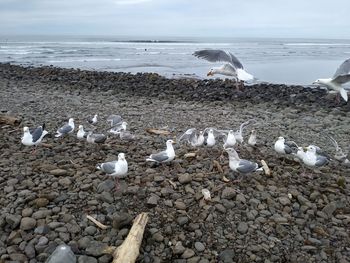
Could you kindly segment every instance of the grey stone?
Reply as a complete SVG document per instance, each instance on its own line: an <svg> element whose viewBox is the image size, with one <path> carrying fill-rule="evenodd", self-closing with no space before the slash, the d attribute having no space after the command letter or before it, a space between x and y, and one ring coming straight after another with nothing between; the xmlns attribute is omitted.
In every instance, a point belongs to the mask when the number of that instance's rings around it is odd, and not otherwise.
<svg viewBox="0 0 350 263"><path fill-rule="evenodd" d="M242 234L243 234L247 233L248 229L248 224L245 222L240 222L237 227L237 231Z"/></svg>
<svg viewBox="0 0 350 263"><path fill-rule="evenodd" d="M226 263L234 263L233 257L234 259L235 254L234 250L228 249L227 249L223 251L219 254L219 260L220 258L221 262Z"/></svg>
<svg viewBox="0 0 350 263"><path fill-rule="evenodd" d="M157 206L159 198L160 197L154 194L153 194L148 198L147 202L147 206L149 207L153 207Z"/></svg>
<svg viewBox="0 0 350 263"><path fill-rule="evenodd" d="M223 191L222 190L222 194L221 197L225 199L232 199L236 196L236 192L234 188L230 187L225 187Z"/></svg>
<svg viewBox="0 0 350 263"><path fill-rule="evenodd" d="M322 210L322 212L326 214L330 217L331 217L337 208L336 202L331 202L325 206Z"/></svg>
<svg viewBox="0 0 350 263"><path fill-rule="evenodd" d="M186 248L182 255L181 256L182 258L187 259L192 257L196 254L195 253L192 249Z"/></svg>
<svg viewBox="0 0 350 263"><path fill-rule="evenodd" d="M103 251L107 248L107 245L101 242L97 241L91 241L85 251L87 255L94 256L99 256L103 255Z"/></svg>
<svg viewBox="0 0 350 263"><path fill-rule="evenodd" d="M7 224L9 225L11 229L15 229L20 223L22 218L20 215L7 214L5 219Z"/></svg>
<svg viewBox="0 0 350 263"><path fill-rule="evenodd" d="M192 176L190 174L184 173L186 174L180 174L178 177L178 181L182 184L190 183L192 180Z"/></svg>
<svg viewBox="0 0 350 263"><path fill-rule="evenodd" d="M78 263L96 263L99 261L96 258L87 256L85 255L81 255L83 256L79 256L78 261Z"/></svg>
<svg viewBox="0 0 350 263"><path fill-rule="evenodd" d="M196 250L200 252L204 251L205 249L205 247L203 243L199 242L195 242L195 244L194 245Z"/></svg>
<svg viewBox="0 0 350 263"><path fill-rule="evenodd" d="M21 221L20 228L22 230L29 230L35 228L36 224L36 220L30 217L24 217L24 219L23 217Z"/></svg>
<svg viewBox="0 0 350 263"><path fill-rule="evenodd" d="M112 221L113 228L120 229L125 226L131 225L133 218L130 214L122 212L118 212L114 214L112 218L113 218L113 223Z"/></svg>
<svg viewBox="0 0 350 263"><path fill-rule="evenodd" d="M184 252L186 248L183 246L181 241L180 241L176 243L173 250L173 253L177 255L184 253Z"/></svg>
<svg viewBox="0 0 350 263"><path fill-rule="evenodd" d="M184 216L180 217L177 218L177 223L181 226L187 224L189 220L188 217Z"/></svg>

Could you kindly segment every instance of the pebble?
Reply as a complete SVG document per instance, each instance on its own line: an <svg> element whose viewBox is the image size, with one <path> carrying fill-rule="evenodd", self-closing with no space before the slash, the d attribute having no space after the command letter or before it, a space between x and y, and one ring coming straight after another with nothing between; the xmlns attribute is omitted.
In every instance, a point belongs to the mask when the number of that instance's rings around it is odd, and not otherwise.
<svg viewBox="0 0 350 263"><path fill-rule="evenodd" d="M248 229L248 224L244 222L240 222L237 227L237 231L242 234L243 234L247 233Z"/></svg>
<svg viewBox="0 0 350 263"><path fill-rule="evenodd" d="M203 243L197 241L194 245L196 250L200 252L204 251L205 249L205 247Z"/></svg>
<svg viewBox="0 0 350 263"><path fill-rule="evenodd" d="M36 220L32 218L28 217L23 217L20 224L20 229L23 230L29 230L35 228L36 224Z"/></svg>
<svg viewBox="0 0 350 263"><path fill-rule="evenodd" d="M180 174L178 177L178 181L182 184L186 184L191 182L192 181L192 177L191 175L186 173L187 174Z"/></svg>

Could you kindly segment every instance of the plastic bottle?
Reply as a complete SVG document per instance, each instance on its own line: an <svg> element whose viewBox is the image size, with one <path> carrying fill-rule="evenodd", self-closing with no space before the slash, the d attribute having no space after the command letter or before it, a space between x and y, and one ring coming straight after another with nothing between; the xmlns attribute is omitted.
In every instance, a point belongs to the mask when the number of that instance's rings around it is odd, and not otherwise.
<svg viewBox="0 0 350 263"><path fill-rule="evenodd" d="M76 257L70 247L70 246L63 244L64 245L59 245L50 256L45 263L76 263Z"/></svg>

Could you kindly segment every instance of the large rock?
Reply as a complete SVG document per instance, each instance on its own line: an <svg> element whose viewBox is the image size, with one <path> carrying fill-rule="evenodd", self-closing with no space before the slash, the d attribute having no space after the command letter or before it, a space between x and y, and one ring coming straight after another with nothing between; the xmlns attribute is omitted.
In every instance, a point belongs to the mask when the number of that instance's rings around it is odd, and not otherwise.
<svg viewBox="0 0 350 263"><path fill-rule="evenodd" d="M225 199L232 199L236 196L236 192L234 188L230 187L225 187L223 191L222 190L222 194L221 197Z"/></svg>
<svg viewBox="0 0 350 263"><path fill-rule="evenodd" d="M36 224L36 220L30 217L24 217L24 219L23 217L21 221L20 228L22 230L29 230L35 228Z"/></svg>

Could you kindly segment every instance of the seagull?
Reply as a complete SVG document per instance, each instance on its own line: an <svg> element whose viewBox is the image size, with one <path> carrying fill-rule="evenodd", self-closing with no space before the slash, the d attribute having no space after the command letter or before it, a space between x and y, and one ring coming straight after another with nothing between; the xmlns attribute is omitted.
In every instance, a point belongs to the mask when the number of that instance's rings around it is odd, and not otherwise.
<svg viewBox="0 0 350 263"><path fill-rule="evenodd" d="M127 174L128 170L128 164L125 158L125 154L123 153L119 153L118 156L118 160L116 161L107 162L100 164L97 165L96 168L104 172L108 175L114 177L115 179L116 190L118 189L119 183L118 179L121 178L125 178Z"/></svg>
<svg viewBox="0 0 350 263"><path fill-rule="evenodd" d="M122 117L119 115L111 115L107 118L107 122L109 122L111 126L112 127L118 124L122 123Z"/></svg>
<svg viewBox="0 0 350 263"><path fill-rule="evenodd" d="M83 125L79 125L79 128L77 134L77 138L80 139L86 139L88 134L88 132L86 131L84 131Z"/></svg>
<svg viewBox="0 0 350 263"><path fill-rule="evenodd" d="M42 139L49 133L45 130L45 124L43 124L43 125L36 128L31 133L28 127L24 127L23 130L23 135L21 139L21 143L24 145L29 146L36 146L41 143ZM35 151L34 149L33 154Z"/></svg>
<svg viewBox="0 0 350 263"><path fill-rule="evenodd" d="M252 75L245 71L241 62L231 53L227 51L215 49L207 49L194 52L193 55L199 58L205 59L210 62L217 62L222 61L227 63L219 67L215 67L211 68L207 75L208 76L212 76L216 74L219 74L227 76L231 76L235 78L237 83L240 82L241 84L246 81L251 81L255 78ZM238 90L238 85L237 88Z"/></svg>
<svg viewBox="0 0 350 263"><path fill-rule="evenodd" d="M87 136L86 139L88 143L95 143L100 144L105 142L107 138L107 136L103 134L94 134L92 133L94 132L90 131Z"/></svg>
<svg viewBox="0 0 350 263"><path fill-rule="evenodd" d="M291 141L285 141L285 138L283 137L278 137L278 140L275 142L274 147L274 148L277 153L284 154L290 154L293 152L295 152L298 147L298 146L295 142Z"/></svg>
<svg viewBox="0 0 350 263"><path fill-rule="evenodd" d="M252 129L254 130L251 130L251 132L250 136L248 140L248 144L251 146L256 146L257 141L256 138L256 130Z"/></svg>
<svg viewBox="0 0 350 263"><path fill-rule="evenodd" d="M94 117L90 118L87 120L89 124L95 125L97 123L97 119L98 115L96 114L95 113Z"/></svg>
<svg viewBox="0 0 350 263"><path fill-rule="evenodd" d="M234 171L238 172L242 174L248 174L257 171L263 171L263 168L259 168L258 164L257 163L242 159L240 159L236 151L232 148L227 148L226 151L228 153L229 157L229 167Z"/></svg>
<svg viewBox="0 0 350 263"><path fill-rule="evenodd" d="M257 122L253 119L249 120L241 124L239 130L236 131L235 134L236 141L241 144L242 144L244 140L243 137L243 132L244 128L250 124L252 123L250 122Z"/></svg>
<svg viewBox="0 0 350 263"><path fill-rule="evenodd" d="M211 147L213 147L215 145L216 141L214 134L214 130L210 128L208 132L208 135L206 139L206 146Z"/></svg>
<svg viewBox="0 0 350 263"><path fill-rule="evenodd" d="M312 167L321 167L325 165L329 162L329 159L327 157L320 155L319 155L315 152L317 151L315 146L311 145L307 147L306 148L306 152L304 155L302 160L305 165Z"/></svg>
<svg viewBox="0 0 350 263"><path fill-rule="evenodd" d="M180 142L184 140L192 146L194 147L198 147L203 145L205 139L204 138L204 133L203 131L199 131L199 135L197 135L197 129L195 128L191 128L187 130L186 131L186 132L180 136L181 137L177 140Z"/></svg>
<svg viewBox="0 0 350 263"><path fill-rule="evenodd" d="M123 131L123 130L119 132L119 136L121 140L130 141L134 140L136 138L134 134L132 134L128 131Z"/></svg>
<svg viewBox="0 0 350 263"><path fill-rule="evenodd" d="M175 152L173 147L174 141L172 140L167 140L166 145L166 150L155 154L151 154L146 160L146 161L150 161L158 163L163 163L172 161L175 157Z"/></svg>
<svg viewBox="0 0 350 263"><path fill-rule="evenodd" d="M344 84L350 81L350 58L346 60L338 67L338 68L332 78L322 79L318 79L312 84L320 84L324 86L337 92L338 93L337 98L338 103L339 101L339 92L341 96L347 103L348 99L348 95L346 91L342 86L342 84Z"/></svg>
<svg viewBox="0 0 350 263"><path fill-rule="evenodd" d="M109 131L109 132L114 134L118 134L122 131L126 131L128 123L124 121L123 122L115 124Z"/></svg>
<svg viewBox="0 0 350 263"><path fill-rule="evenodd" d="M345 162L347 159L347 155L338 144L337 142L332 136L328 135L327 136L331 141L334 147L335 147L335 151L336 151L334 155L334 158L339 161L341 162Z"/></svg>
<svg viewBox="0 0 350 263"><path fill-rule="evenodd" d="M75 126L74 123L74 119L72 118L70 118L68 122L68 124L66 124L57 130L55 137L60 137L64 135L68 134L74 131Z"/></svg>
<svg viewBox="0 0 350 263"><path fill-rule="evenodd" d="M228 134L227 135L225 139L224 137L224 143L223 147L224 149L226 148L233 147L236 143L237 142L235 136L235 135L233 130L229 130Z"/></svg>

